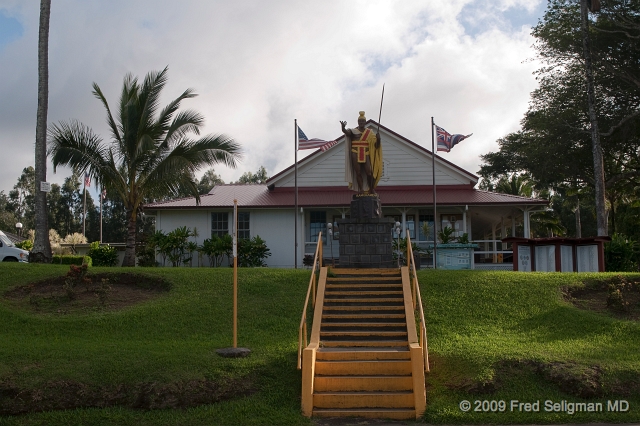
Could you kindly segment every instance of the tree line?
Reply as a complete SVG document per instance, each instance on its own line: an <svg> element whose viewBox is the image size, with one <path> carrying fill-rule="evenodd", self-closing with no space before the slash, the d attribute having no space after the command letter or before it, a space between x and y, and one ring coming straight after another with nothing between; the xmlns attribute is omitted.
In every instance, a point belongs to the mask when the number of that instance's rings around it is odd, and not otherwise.
<svg viewBox="0 0 640 426"><path fill-rule="evenodd" d="M73 173L65 178L63 184L53 183L46 197L49 229L53 229L63 238L71 234L83 232L84 199L84 190L81 173ZM16 225L19 221L23 226L22 236L27 237L30 230L35 230L35 167L29 166L24 168L12 189L7 194L4 190L0 191L0 230L16 233ZM123 243L127 234L124 202L105 191L102 202L102 241L109 243ZM100 241L100 199L95 200L87 188L85 235L88 241ZM212 167L204 173L201 179L193 178L199 195L208 194L216 185L225 184L224 180L213 169ZM260 166L256 173L246 172L235 182L241 184L264 183L268 178L265 166ZM138 240L145 239L155 231L153 219L140 215L140 223ZM175 193L173 197L190 197L189 192Z"/></svg>
<svg viewBox="0 0 640 426"><path fill-rule="evenodd" d="M531 94L529 107L521 122L521 129L498 139L499 150L482 156L483 163L480 170L482 188L520 195L532 195L549 199L552 211L541 214L537 220L536 236L562 235L583 237L598 235L595 202L595 189L597 177L594 173L593 151L585 69L583 24L581 20L580 0L550 0L544 16L532 32L538 59L544 64L535 74L540 86ZM595 97L595 105L603 156L606 219L609 235L618 234L640 241L640 155L640 42L640 3L626 0L601 0L601 10L588 14L588 28Z"/></svg>

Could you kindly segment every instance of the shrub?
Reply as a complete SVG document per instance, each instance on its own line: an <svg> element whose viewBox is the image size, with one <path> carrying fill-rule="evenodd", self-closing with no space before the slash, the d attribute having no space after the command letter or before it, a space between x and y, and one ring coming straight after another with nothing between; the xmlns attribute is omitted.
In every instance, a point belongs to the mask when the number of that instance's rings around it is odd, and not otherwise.
<svg viewBox="0 0 640 426"><path fill-rule="evenodd" d="M53 255L52 263L67 265L76 265L80 266L84 264L88 266L92 266L92 261L91 257L87 256L73 255Z"/></svg>
<svg viewBox="0 0 640 426"><path fill-rule="evenodd" d="M107 266L111 267L116 265L118 260L118 256L116 248L108 245L100 245L98 241L91 243L90 248L88 255L92 260L93 266Z"/></svg>
<svg viewBox="0 0 640 426"><path fill-rule="evenodd" d="M81 266L71 265L69 271L65 277L65 283L62 288L66 291L67 295L70 300L74 300L76 297L75 289L79 284L83 284L87 285L90 281L90 279L86 277L88 270L88 264L82 264Z"/></svg>
<svg viewBox="0 0 640 426"><path fill-rule="evenodd" d="M258 236L250 239L242 239L238 241L238 266L245 267L258 267L267 266L264 260L271 255L270 251L267 246L265 241Z"/></svg>
<svg viewBox="0 0 640 426"><path fill-rule="evenodd" d="M24 240L24 241L16 243L15 242L15 246L19 248L27 251L31 251L33 248L33 242L30 240Z"/></svg>
<svg viewBox="0 0 640 426"><path fill-rule="evenodd" d="M624 272L633 272L638 270L638 265L637 261L638 255L638 247L636 242L621 234L616 233L612 237L612 241L606 244L604 248L605 254L605 267L607 271Z"/></svg>
<svg viewBox="0 0 640 426"><path fill-rule="evenodd" d="M226 236L220 237L216 235L212 235L212 237L204 240L202 246L198 247L198 250L208 256L211 267L216 267L221 266L224 256L230 257L232 254L232 240L231 236L227 234Z"/></svg>

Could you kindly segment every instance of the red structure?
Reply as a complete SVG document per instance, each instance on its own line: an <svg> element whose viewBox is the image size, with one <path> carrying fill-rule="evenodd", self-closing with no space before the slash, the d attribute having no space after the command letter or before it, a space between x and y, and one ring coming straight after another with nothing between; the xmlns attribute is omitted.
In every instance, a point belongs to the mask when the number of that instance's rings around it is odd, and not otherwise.
<svg viewBox="0 0 640 426"><path fill-rule="evenodd" d="M604 243L612 240L609 236L582 238L566 238L562 237L542 238L528 238L512 237L501 239L505 243L511 243L513 250L513 271L522 271L563 272L605 272L604 255Z"/></svg>

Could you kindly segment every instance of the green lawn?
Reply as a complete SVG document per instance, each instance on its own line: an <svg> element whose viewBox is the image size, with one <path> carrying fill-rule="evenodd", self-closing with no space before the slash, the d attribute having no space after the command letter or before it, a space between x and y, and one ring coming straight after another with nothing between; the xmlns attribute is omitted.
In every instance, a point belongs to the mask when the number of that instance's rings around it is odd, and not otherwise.
<svg viewBox="0 0 640 426"><path fill-rule="evenodd" d="M298 325L310 273L306 270L246 269L239 271L239 346L251 348L252 354L246 359L227 359L217 356L214 349L232 346L232 269L170 268L139 269L135 271L161 276L172 282L172 289L158 298L119 312L45 315L21 312L0 299L0 411L7 402L9 388L31 390L31 397L54 383L59 389L69 383L112 392L116 389L129 396L141 389L176 389L205 381L232 391L239 382L249 387L247 395L189 408L145 410L121 407L73 409L0 417L0 425L80 424L147 425L246 425L307 425L311 422L300 415L300 373L296 368ZM427 318L431 363L425 420L430 423L509 423L640 422L640 396L625 397L631 409L623 413L606 412L608 394L586 400L565 392L533 367L555 362L571 362L574 369L597 367L606 390L630 380L640 380L640 324L574 308L561 300L560 286L577 285L583 276L572 274L538 274L468 271L419 271ZM0 295L14 286L65 273L69 267L57 266L0 264ZM545 413L544 400L576 402L604 402L603 413ZM506 401L506 411L494 413L462 412L458 407L461 400L476 401ZM540 412L514 412L509 409L510 400L541 403ZM472 390L480 383L489 384L484 394ZM119 268L91 268L93 272L123 271Z"/></svg>

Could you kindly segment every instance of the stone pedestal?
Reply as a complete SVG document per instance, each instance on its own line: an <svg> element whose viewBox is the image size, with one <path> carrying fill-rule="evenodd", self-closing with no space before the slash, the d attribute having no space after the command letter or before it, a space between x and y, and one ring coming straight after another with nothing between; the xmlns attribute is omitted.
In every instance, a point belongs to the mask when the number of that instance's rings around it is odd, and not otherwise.
<svg viewBox="0 0 640 426"><path fill-rule="evenodd" d="M392 243L392 229L395 221L391 218L352 219L338 219L338 225L340 234L339 267L344 268L391 268L397 266L397 262L393 260Z"/></svg>
<svg viewBox="0 0 640 426"><path fill-rule="evenodd" d="M362 195L354 195L350 207L350 214L352 219L377 219L382 218L381 204L379 198L376 194L369 195L369 194Z"/></svg>

